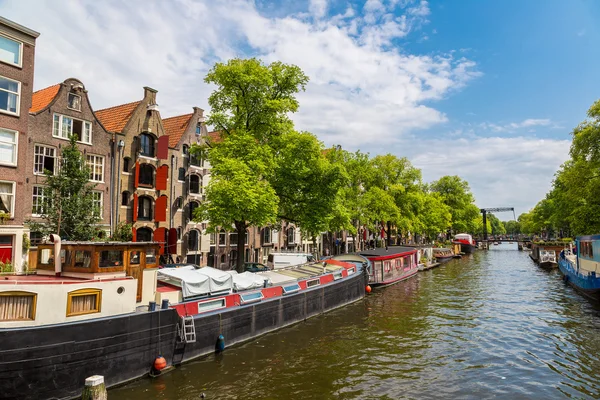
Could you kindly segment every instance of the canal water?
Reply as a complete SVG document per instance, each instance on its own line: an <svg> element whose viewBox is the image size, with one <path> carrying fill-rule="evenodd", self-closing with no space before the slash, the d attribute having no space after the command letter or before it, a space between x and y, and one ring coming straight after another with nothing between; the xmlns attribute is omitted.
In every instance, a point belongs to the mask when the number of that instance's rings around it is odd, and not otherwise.
<svg viewBox="0 0 600 400"><path fill-rule="evenodd" d="M423 272L405 282L373 292L365 299L346 307L226 350L222 355L209 357L184 365L173 372L152 380L146 378L108 392L110 400L199 399L203 392L208 399L417 399L448 398L472 399L493 398L507 399L600 398L600 306L588 301L562 282L559 272L540 269L530 259L527 252L517 251L517 245L505 243L447 263L434 270Z"/></svg>

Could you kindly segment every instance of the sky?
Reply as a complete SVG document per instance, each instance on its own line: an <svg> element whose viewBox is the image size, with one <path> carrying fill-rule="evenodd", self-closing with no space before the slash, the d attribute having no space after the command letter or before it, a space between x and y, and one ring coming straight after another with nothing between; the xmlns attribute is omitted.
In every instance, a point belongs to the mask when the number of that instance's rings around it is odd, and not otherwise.
<svg viewBox="0 0 600 400"><path fill-rule="evenodd" d="M305 91L299 94L300 110L293 117L297 129L314 133L326 145L340 145L347 150L406 157L421 170L426 183L447 175L458 175L468 181L479 207L515 207L517 215L532 208L550 188L554 173L568 157L572 129L585 118L587 109L600 97L600 81L597 77L597 67L600 63L600 2L589 0L545 0L463 0L459 1L391 0L342 1L336 0L259 0L83 1L0 0L0 15L40 32L36 47L35 91L74 76L83 82L95 110L142 99L144 85L158 89L157 101L163 118L190 112L195 105L211 113L206 99L215 88L203 82L206 72L216 63L235 57L257 57L268 63L276 60L300 66L311 80ZM501 220L513 219L511 214L497 214Z"/></svg>

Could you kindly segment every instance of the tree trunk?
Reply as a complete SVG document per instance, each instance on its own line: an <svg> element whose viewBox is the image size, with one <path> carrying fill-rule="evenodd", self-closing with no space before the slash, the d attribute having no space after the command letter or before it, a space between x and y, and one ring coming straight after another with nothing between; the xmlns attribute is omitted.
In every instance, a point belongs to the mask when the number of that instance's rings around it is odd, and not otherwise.
<svg viewBox="0 0 600 400"><path fill-rule="evenodd" d="M245 221L235 221L235 225L237 233L237 248L238 256L236 262L236 269L238 273L244 273L245 253L245 240L246 230L247 226Z"/></svg>
<svg viewBox="0 0 600 400"><path fill-rule="evenodd" d="M391 221L387 221L387 247L388 247L392 246L391 231Z"/></svg>

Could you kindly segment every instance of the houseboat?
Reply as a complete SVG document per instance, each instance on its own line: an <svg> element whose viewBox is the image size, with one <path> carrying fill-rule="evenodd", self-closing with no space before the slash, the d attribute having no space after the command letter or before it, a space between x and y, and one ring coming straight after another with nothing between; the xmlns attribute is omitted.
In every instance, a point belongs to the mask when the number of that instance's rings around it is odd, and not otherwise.
<svg viewBox="0 0 600 400"><path fill-rule="evenodd" d="M543 250L539 252L539 254L538 265L543 268L550 269L555 268L557 267L556 252L553 250Z"/></svg>
<svg viewBox="0 0 600 400"><path fill-rule="evenodd" d="M376 248L362 251L357 254L368 259L372 265L368 275L368 284L374 288L385 286L397 283L414 275L418 272L418 249L409 247L397 246L391 246L387 248Z"/></svg>
<svg viewBox="0 0 600 400"><path fill-rule="evenodd" d="M454 258L454 254L451 249L447 248L433 248L433 255L437 262L438 262L442 263L450 260Z"/></svg>
<svg viewBox="0 0 600 400"><path fill-rule="evenodd" d="M160 250L159 243L106 243L90 242L82 243L62 242L53 235L54 244L38 246L37 274L24 276L3 276L0 280L0 389L3 398L28 399L75 398L80 396L86 377L102 374L108 387L120 384L213 352L218 344L232 345L364 298L366 282L364 264L332 260L253 274L240 274L191 265L159 269L157 259Z"/></svg>
<svg viewBox="0 0 600 400"><path fill-rule="evenodd" d="M461 252L467 254L473 253L477 247L476 246L475 242L470 234L464 233L460 234L458 234L454 236L453 243L456 243L460 244L461 248Z"/></svg>
<svg viewBox="0 0 600 400"><path fill-rule="evenodd" d="M576 241L575 252L570 249L561 250L558 262L559 269L564 276L564 280L584 295L595 300L600 300L600 235L585 236L577 237Z"/></svg>

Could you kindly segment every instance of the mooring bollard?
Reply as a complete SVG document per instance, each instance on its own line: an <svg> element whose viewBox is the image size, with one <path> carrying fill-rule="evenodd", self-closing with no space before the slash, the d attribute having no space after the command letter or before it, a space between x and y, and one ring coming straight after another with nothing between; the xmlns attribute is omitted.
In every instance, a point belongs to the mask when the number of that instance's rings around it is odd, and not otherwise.
<svg viewBox="0 0 600 400"><path fill-rule="evenodd" d="M107 400L107 392L106 387L104 381L104 377L100 375L96 375L89 377L85 380L85 384L82 395L82 400Z"/></svg>

